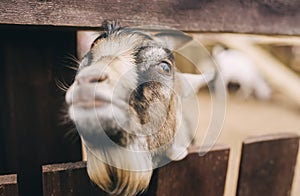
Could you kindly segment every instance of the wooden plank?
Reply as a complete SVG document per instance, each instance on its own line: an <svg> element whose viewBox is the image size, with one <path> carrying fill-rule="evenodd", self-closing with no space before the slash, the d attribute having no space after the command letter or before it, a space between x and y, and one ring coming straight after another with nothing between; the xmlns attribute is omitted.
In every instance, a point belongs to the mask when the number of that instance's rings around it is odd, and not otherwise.
<svg viewBox="0 0 300 196"><path fill-rule="evenodd" d="M296 0L271 0L258 1L248 0L243 1L237 0L219 0L209 1L205 0L201 1L197 0L160 0L156 1L140 0L125 1L115 0L107 0L103 1L93 0L77 0L71 2L67 0L55 1L18 0L20 1L0 1L0 24L7 24L69 26L76 27L98 27L104 19L118 19L122 24L131 26L152 24L165 25L188 31L215 32L232 32L270 34L277 34L300 35L300 23L298 22L300 18L300 2Z"/></svg>
<svg viewBox="0 0 300 196"><path fill-rule="evenodd" d="M0 178L0 196L17 196L18 194L18 189L17 176L16 174L12 174L10 175L1 175Z"/></svg>
<svg viewBox="0 0 300 196"><path fill-rule="evenodd" d="M86 171L86 162L77 162L73 163L68 163L60 164L46 165L42 167L43 175L43 196L69 196L94 195L103 196L107 194L90 181L88 175Z"/></svg>
<svg viewBox="0 0 300 196"><path fill-rule="evenodd" d="M196 196L200 195L213 196L222 196L224 191L229 154L229 150L227 147L219 146L214 148L204 156L199 156L199 152L198 148L192 148L189 155L183 160L176 162L172 162L162 167L155 170L148 189L142 196L164 196L183 195ZM74 163L70 163L50 165L43 166L43 180L44 196L53 195L101 195L107 195L92 183L91 183L86 172L86 166L85 162L78 162Z"/></svg>
<svg viewBox="0 0 300 196"><path fill-rule="evenodd" d="M180 161L172 162L162 167L155 171L152 180L157 182L151 182L151 184L148 193L144 194L147 196L176 196L182 195L197 196L201 195L210 196L223 196L226 178L229 155L229 148L222 146L216 146L206 154L203 156L199 156L199 150L196 148L192 148L189 155L184 159Z"/></svg>
<svg viewBox="0 0 300 196"><path fill-rule="evenodd" d="M254 137L247 139L243 143L239 177L237 191L237 196L263 196L268 195L277 196L290 195L297 155L299 144L299 136L295 134L290 134L287 133L281 134Z"/></svg>
<svg viewBox="0 0 300 196"><path fill-rule="evenodd" d="M20 195L42 195L41 165L46 163L75 161L80 160L81 157L79 136L77 141L67 135L73 127L62 124L62 119L66 118L66 112L61 112L65 108L64 101L64 92L57 87L55 80L68 79L70 74L71 70L64 67L70 62L63 64L63 60L67 54L75 54L75 32L65 32L43 28L30 29L12 28L4 28L0 26L0 37L4 38L0 41L0 48L4 52L0 54L2 71L1 76L6 76L1 80L4 84L0 84L1 94L5 100L0 106L7 104L0 111L2 117L1 122L5 122L1 135L4 148L0 150L3 163L3 172L8 173L18 173Z"/></svg>

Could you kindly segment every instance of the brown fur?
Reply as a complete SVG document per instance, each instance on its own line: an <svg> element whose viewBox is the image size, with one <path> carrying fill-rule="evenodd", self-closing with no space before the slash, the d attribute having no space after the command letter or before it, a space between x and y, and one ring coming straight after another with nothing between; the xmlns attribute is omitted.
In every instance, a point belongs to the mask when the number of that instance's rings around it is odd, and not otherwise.
<svg viewBox="0 0 300 196"><path fill-rule="evenodd" d="M176 128L176 102L174 94L171 95L171 99L164 98L163 94L161 92L162 83L152 82L147 82L140 86L133 94L130 99L130 105L134 111L135 115L139 119L141 124L149 123L150 119L148 108L151 103L157 101L163 102L164 105L167 109L167 114L166 119L161 128L151 135L147 136L148 150L152 151L153 150L163 147L164 150L167 147L172 143L172 139L174 136Z"/></svg>
<svg viewBox="0 0 300 196"><path fill-rule="evenodd" d="M150 136L147 137L148 146L150 151L152 151L156 149L162 148L162 150L166 149L168 147L172 144L176 130L176 107L176 102L174 94L173 94L169 103L168 110L167 114L168 114L167 118L162 127L161 130L159 130L154 134Z"/></svg>

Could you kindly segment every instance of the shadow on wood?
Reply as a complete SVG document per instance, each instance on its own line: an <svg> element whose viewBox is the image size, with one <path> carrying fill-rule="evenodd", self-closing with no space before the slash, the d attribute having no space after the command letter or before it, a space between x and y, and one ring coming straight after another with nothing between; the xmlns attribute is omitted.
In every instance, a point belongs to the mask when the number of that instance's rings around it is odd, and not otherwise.
<svg viewBox="0 0 300 196"><path fill-rule="evenodd" d="M3 38L0 43L0 82L0 89L1 93L0 104L0 153L1 157L0 170L3 173L17 173L19 182L19 193L21 196L36 195L42 195L41 165L49 163L66 162L80 160L81 155L80 150L80 142L79 138L73 142L71 136L66 134L73 127L62 123L64 112L60 112L64 106L64 92L57 87L55 81L62 78L67 81L74 72L64 67L63 60L63 56L68 53L75 54L75 32L63 32L37 27L34 29L15 28L15 27L6 28L0 27L0 37ZM77 133L73 131L75 138Z"/></svg>

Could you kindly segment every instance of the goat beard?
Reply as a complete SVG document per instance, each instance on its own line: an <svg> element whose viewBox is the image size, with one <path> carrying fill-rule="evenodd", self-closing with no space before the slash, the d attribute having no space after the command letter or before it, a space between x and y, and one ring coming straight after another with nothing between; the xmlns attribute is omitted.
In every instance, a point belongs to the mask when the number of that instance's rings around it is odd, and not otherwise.
<svg viewBox="0 0 300 196"><path fill-rule="evenodd" d="M99 151L95 149L87 149L87 171L89 176L91 180L105 191L112 195L117 195L132 196L144 192L147 188L150 182L152 174L152 160L151 153L145 153L142 155L134 156L134 153L126 153L122 152L118 149L114 148L107 148L107 149ZM114 167L117 165L119 167Z"/></svg>
<svg viewBox="0 0 300 196"><path fill-rule="evenodd" d="M154 167L157 167L158 163L163 156L165 151L172 145L176 127L175 120L176 116L171 114L174 114L175 109L174 104L170 104L166 121L165 122L157 123L163 125L159 131L149 137L141 137L137 138L133 137L120 127L113 121L107 119L102 121L100 130L97 126L94 131L82 132L82 140L86 147L87 161L87 171L89 176L92 181L105 191L112 195L133 196L145 191L149 185ZM136 127L137 123L133 125L129 125L128 127ZM78 130L86 130L84 126L83 128ZM139 126L137 129L141 129ZM90 135L87 133L93 133ZM157 127L151 128L156 129Z"/></svg>

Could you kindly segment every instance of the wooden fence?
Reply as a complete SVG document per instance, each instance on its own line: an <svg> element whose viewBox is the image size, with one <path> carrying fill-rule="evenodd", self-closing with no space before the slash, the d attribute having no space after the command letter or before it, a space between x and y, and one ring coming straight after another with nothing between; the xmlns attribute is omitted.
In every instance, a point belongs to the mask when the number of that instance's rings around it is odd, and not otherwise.
<svg viewBox="0 0 300 196"><path fill-rule="evenodd" d="M61 68L61 58L68 54L76 56L76 31L84 29L97 29L104 19L118 19L122 25L132 26L153 24L171 26L185 31L196 32L225 32L282 35L300 35L300 11L299 0L275 0L271 1L247 0L176 0L152 1L144 0L122 1L118 0L104 1L93 0L55 1L20 0L18 1L0 1L0 92L0 173L16 173L18 174L0 176L0 196L7 195L41 195L72 195L105 194L89 181L85 169L85 163L81 162L40 166L49 163L56 163L78 161L81 157L80 144L79 140L72 143L66 142L65 131L72 129L67 125L60 126L57 113L63 106L64 94L56 88L55 79L60 79L59 75L63 75L67 82L71 80L73 73ZM247 140L243 143L237 195L288 195L291 187L298 145L298 136L286 134L269 137L258 137ZM229 147L216 147L204 156L199 158L197 150L193 149L187 158L178 162L173 162L155 171L147 195L223 195L229 154Z"/></svg>
<svg viewBox="0 0 300 196"><path fill-rule="evenodd" d="M48 0L43 0L39 1L33 0L20 0L16 1L0 1L0 24L39 25L84 28L98 28L104 19L117 19L124 25L130 26L143 25L164 25L173 27L184 31L209 32L236 32L247 33L300 35L300 23L298 22L300 18L300 3L296 0L216 0L212 1L208 0L159 0L155 1L143 0L124 1L116 0L105 1L91 0L76 0L71 2L67 0L54 1Z"/></svg>
<svg viewBox="0 0 300 196"><path fill-rule="evenodd" d="M290 195L291 191L299 144L299 136L295 134L278 134L272 135L253 137L243 141L239 172L238 185L236 191L236 195L241 196L263 196L268 195L277 196ZM217 145L202 157L198 155L199 150L195 147L190 149L190 153L184 160L173 162L155 170L151 180L149 188L143 195L146 196L179 196L184 195L195 196L199 195L212 196L222 196L224 193L230 150L227 146ZM46 165L42 166L43 196L63 196L96 195L103 196L107 194L90 181L86 171L86 162L68 163ZM0 176L0 196L13 196L18 195L17 175Z"/></svg>

